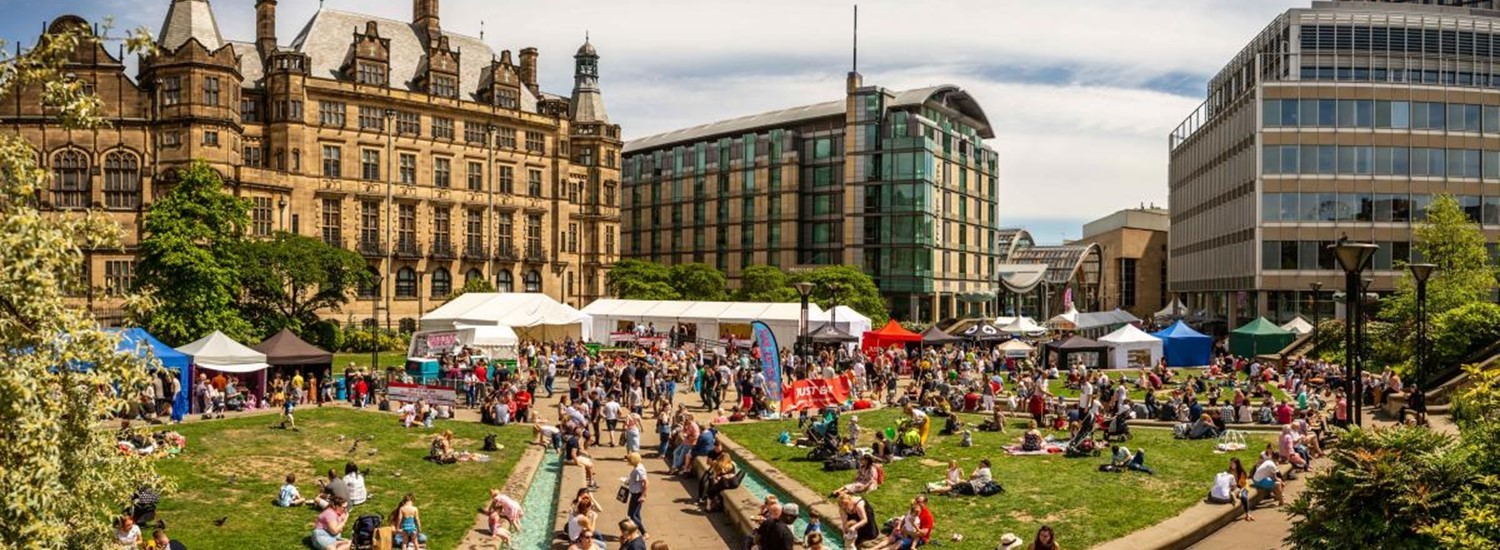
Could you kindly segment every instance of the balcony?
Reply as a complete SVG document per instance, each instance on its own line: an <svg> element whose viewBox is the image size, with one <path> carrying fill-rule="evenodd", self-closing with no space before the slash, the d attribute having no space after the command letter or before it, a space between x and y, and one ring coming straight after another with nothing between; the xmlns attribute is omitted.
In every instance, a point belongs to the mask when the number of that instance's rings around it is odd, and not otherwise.
<svg viewBox="0 0 1500 550"><path fill-rule="evenodd" d="M482 243L474 243L472 242L467 244L463 251L463 259L469 261L488 261L489 255Z"/></svg>
<svg viewBox="0 0 1500 550"><path fill-rule="evenodd" d="M359 253L365 256L374 257L381 257L385 256L385 249L382 243L377 239L361 239L358 248Z"/></svg>
<svg viewBox="0 0 1500 550"><path fill-rule="evenodd" d="M436 240L432 246L430 253L431 258L437 260L453 260L458 258L458 254L453 247L451 242L447 240Z"/></svg>
<svg viewBox="0 0 1500 550"><path fill-rule="evenodd" d="M423 256L422 247L418 243L414 237L404 237L399 239L396 244L394 253L397 258L408 259L419 259Z"/></svg>
<svg viewBox="0 0 1500 550"><path fill-rule="evenodd" d="M546 263L548 259L546 251L539 243L527 245L525 252L525 263Z"/></svg>
<svg viewBox="0 0 1500 550"><path fill-rule="evenodd" d="M520 258L520 254L517 248L513 244L505 243L501 243L497 248L496 254L495 258L499 261L504 262L517 262Z"/></svg>

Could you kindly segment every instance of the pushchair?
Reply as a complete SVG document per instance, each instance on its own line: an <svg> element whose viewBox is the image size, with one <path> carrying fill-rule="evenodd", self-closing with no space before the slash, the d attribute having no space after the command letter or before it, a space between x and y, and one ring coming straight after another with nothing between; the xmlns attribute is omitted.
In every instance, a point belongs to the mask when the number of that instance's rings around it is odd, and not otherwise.
<svg viewBox="0 0 1500 550"><path fill-rule="evenodd" d="M803 443L812 448L807 455L810 460L823 460L838 454L842 443L838 425L838 415L835 409L825 410L824 420L812 422L805 431L803 437Z"/></svg>
<svg viewBox="0 0 1500 550"><path fill-rule="evenodd" d="M1092 436L1097 424L1096 419L1093 415L1088 415L1079 422L1079 430L1069 441L1065 449L1065 457L1075 457L1098 456L1099 452L1098 445Z"/></svg>
<svg viewBox="0 0 1500 550"><path fill-rule="evenodd" d="M1132 435L1128 425L1129 417L1129 413L1122 413L1116 415L1106 423L1106 428L1105 439L1108 441L1127 441L1131 439Z"/></svg>

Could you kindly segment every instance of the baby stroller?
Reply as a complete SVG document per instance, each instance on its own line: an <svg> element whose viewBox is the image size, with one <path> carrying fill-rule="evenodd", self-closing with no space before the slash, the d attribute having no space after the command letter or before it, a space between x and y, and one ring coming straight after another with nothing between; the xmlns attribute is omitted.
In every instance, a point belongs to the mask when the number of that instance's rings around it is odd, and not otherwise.
<svg viewBox="0 0 1500 550"><path fill-rule="evenodd" d="M1089 415L1080 422L1079 431L1069 441L1065 449L1065 456L1071 458L1076 457L1099 456L1098 444L1092 436L1096 426L1096 421L1093 415Z"/></svg>
<svg viewBox="0 0 1500 550"><path fill-rule="evenodd" d="M804 433L803 440L808 446L812 447L808 455L808 459L820 461L839 454L841 442L838 425L838 416L835 410L826 412L823 420L812 422Z"/></svg>
<svg viewBox="0 0 1500 550"><path fill-rule="evenodd" d="M1128 426L1129 414L1116 414L1107 424L1105 436L1106 441L1127 441L1131 439L1132 435Z"/></svg>

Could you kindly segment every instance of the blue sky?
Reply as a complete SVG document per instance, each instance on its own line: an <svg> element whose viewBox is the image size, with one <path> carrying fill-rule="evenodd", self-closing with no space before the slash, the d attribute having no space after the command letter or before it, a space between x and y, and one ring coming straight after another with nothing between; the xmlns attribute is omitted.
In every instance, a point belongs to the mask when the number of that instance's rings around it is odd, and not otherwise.
<svg viewBox="0 0 1500 550"><path fill-rule="evenodd" d="M1043 242L1077 237L1083 223L1122 208L1166 201L1166 135L1202 101L1204 82L1277 14L1310 0L880 0L860 2L860 68L866 83L900 89L950 82L970 90L985 108L998 136L989 143L1000 152L1001 224L1027 226ZM441 0L445 30L476 36L484 21L485 41L496 50L538 46L543 89L564 94L571 88L571 55L588 31L601 54L601 80L610 114L629 138L711 121L841 97L850 61L850 2L815 0L616 0L525 2L518 0ZM29 44L49 19L70 12L94 21L113 15L119 28L145 27L157 32L170 0L0 0L0 37ZM224 36L235 41L253 39L253 0L218 0L213 3ZM326 0L326 7L405 20L410 18L410 0ZM283 44L290 42L320 3L315 0L279 0L278 34Z"/></svg>

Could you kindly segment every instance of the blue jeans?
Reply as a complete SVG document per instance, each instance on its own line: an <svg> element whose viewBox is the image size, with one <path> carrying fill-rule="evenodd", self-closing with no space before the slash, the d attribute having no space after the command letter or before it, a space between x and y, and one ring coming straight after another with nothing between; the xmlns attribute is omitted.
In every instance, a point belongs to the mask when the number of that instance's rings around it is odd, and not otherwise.
<svg viewBox="0 0 1500 550"><path fill-rule="evenodd" d="M627 511L627 517L633 521L639 528L643 537L647 532L641 517L641 511L643 507L642 493L631 493L628 500Z"/></svg>
<svg viewBox="0 0 1500 550"><path fill-rule="evenodd" d="M685 465L691 446L685 443L680 445L674 450L671 465L673 469L682 469Z"/></svg>

